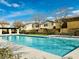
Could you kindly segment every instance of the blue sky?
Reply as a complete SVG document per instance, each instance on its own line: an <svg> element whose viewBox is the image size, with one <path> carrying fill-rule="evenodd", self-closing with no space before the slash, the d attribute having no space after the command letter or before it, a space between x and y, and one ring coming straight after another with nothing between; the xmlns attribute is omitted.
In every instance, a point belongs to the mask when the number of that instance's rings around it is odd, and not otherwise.
<svg viewBox="0 0 79 59"><path fill-rule="evenodd" d="M22 20L24 21L33 20L31 19L32 17L33 16L36 14L40 14L38 13L45 15L49 17L54 17L54 15L57 11L58 10L63 8L70 9L69 13L67 14L70 16L75 15L79 15L78 12L79 14L79 0L0 0L0 20L6 20L11 21L18 20Z"/></svg>

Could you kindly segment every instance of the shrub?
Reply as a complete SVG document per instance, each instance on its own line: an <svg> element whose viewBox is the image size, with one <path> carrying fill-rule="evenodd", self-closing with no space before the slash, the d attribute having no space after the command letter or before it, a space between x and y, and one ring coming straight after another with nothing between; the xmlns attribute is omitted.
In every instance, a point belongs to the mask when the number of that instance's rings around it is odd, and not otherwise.
<svg viewBox="0 0 79 59"><path fill-rule="evenodd" d="M25 30L21 30L20 33L22 34L26 34L26 31Z"/></svg>
<svg viewBox="0 0 79 59"><path fill-rule="evenodd" d="M10 50L7 46L7 48L1 48L0 51L0 59L13 59L13 54L11 50L11 48Z"/></svg>

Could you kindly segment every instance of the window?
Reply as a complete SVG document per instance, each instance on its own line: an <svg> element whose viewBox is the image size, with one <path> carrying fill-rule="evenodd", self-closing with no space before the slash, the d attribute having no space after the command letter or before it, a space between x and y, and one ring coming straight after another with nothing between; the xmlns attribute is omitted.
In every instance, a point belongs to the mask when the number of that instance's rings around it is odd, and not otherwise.
<svg viewBox="0 0 79 59"><path fill-rule="evenodd" d="M39 27L39 23L38 25L37 23L35 27Z"/></svg>
<svg viewBox="0 0 79 59"><path fill-rule="evenodd" d="M62 28L67 28L67 22L65 22L62 24Z"/></svg>
<svg viewBox="0 0 79 59"><path fill-rule="evenodd" d="M56 29L55 25L53 28L54 29Z"/></svg>
<svg viewBox="0 0 79 59"><path fill-rule="evenodd" d="M48 24L44 24L45 27L49 25Z"/></svg>

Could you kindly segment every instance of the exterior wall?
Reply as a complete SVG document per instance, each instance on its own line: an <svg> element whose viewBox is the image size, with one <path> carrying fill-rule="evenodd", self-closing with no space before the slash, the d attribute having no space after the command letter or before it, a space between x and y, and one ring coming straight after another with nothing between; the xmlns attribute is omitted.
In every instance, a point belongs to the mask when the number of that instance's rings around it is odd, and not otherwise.
<svg viewBox="0 0 79 59"><path fill-rule="evenodd" d="M64 33L73 32L75 30L79 28L79 21L70 21L68 22L67 23L67 28L61 28L61 31L59 32ZM74 20L75 20L75 19L74 18ZM72 30L73 30L73 31L72 32Z"/></svg>
<svg viewBox="0 0 79 59"><path fill-rule="evenodd" d="M28 30L26 31L31 30L33 29L32 24L29 24L25 26L25 30Z"/></svg>
<svg viewBox="0 0 79 59"><path fill-rule="evenodd" d="M8 29L3 29L1 30L6 32L7 30Z"/></svg>
<svg viewBox="0 0 79 59"><path fill-rule="evenodd" d="M60 29L61 28L61 24L57 22L53 23L54 22L46 22L40 25L38 24L28 24L23 28L28 31L33 30L37 30L42 28L43 29L54 29L52 28L56 27L56 29ZM39 25L39 27L36 26ZM45 25L46 25L46 26L45 27Z"/></svg>
<svg viewBox="0 0 79 59"><path fill-rule="evenodd" d="M55 29L60 29L61 27L61 23L57 22L55 22L53 26L57 28Z"/></svg>
<svg viewBox="0 0 79 59"><path fill-rule="evenodd" d="M40 28L38 27L36 27L40 24L27 24L23 29L27 30L25 31L36 30Z"/></svg>
<svg viewBox="0 0 79 59"><path fill-rule="evenodd" d="M70 21L72 22L67 22L67 25L68 29L74 29L79 28L79 21Z"/></svg>
<svg viewBox="0 0 79 59"><path fill-rule="evenodd" d="M60 33L68 33L68 29L66 28L64 28L60 30Z"/></svg>
<svg viewBox="0 0 79 59"><path fill-rule="evenodd" d="M45 28L43 23L42 25L41 23L40 28Z"/></svg>
<svg viewBox="0 0 79 59"><path fill-rule="evenodd" d="M23 30L27 29L24 27L19 28L22 30Z"/></svg>
<svg viewBox="0 0 79 59"><path fill-rule="evenodd" d="M33 29L36 30L40 28L39 24L33 24Z"/></svg>
<svg viewBox="0 0 79 59"><path fill-rule="evenodd" d="M52 29L53 29L53 24L51 22L47 22L43 24L42 24L40 28ZM47 26L44 25L47 24Z"/></svg>

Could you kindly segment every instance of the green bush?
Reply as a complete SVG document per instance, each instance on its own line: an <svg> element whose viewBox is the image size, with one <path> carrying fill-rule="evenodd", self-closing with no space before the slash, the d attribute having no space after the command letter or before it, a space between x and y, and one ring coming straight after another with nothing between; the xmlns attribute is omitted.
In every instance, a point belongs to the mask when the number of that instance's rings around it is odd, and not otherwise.
<svg viewBox="0 0 79 59"><path fill-rule="evenodd" d="M70 35L79 36L79 30L71 30L73 31L69 31L68 34Z"/></svg>
<svg viewBox="0 0 79 59"><path fill-rule="evenodd" d="M55 35L56 34L57 35L61 33L54 31L56 30L50 29L42 29L39 33L39 30L32 30L28 32L25 33L32 34L44 34L51 35Z"/></svg>
<svg viewBox="0 0 79 59"><path fill-rule="evenodd" d="M10 50L7 46L7 48L0 48L0 59L13 59L13 54L11 50L11 48Z"/></svg>
<svg viewBox="0 0 79 59"><path fill-rule="evenodd" d="M20 33L22 34L26 34L26 31L25 30L21 30Z"/></svg>
<svg viewBox="0 0 79 59"><path fill-rule="evenodd" d="M36 30L30 30L30 31L26 33L30 34L37 34L39 32Z"/></svg>

